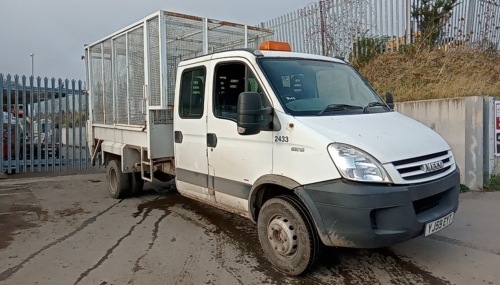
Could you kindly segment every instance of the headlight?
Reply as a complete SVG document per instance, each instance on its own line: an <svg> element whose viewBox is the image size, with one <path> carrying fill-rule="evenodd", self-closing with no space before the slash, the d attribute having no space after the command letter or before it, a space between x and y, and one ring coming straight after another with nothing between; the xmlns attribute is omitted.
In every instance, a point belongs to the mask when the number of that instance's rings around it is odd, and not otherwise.
<svg viewBox="0 0 500 285"><path fill-rule="evenodd" d="M328 146L328 151L335 165L343 177L350 180L366 182L372 182L391 183L392 181L380 163L370 155L363 151L349 145L335 143Z"/></svg>

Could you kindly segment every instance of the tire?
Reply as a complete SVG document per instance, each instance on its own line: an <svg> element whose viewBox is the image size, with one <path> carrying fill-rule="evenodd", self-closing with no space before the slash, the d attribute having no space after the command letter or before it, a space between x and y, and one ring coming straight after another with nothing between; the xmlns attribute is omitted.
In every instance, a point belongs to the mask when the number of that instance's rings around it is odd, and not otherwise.
<svg viewBox="0 0 500 285"><path fill-rule="evenodd" d="M320 242L312 221L303 205L295 197L289 196L280 196L266 201L260 211L258 218L258 234L261 245L267 257L274 267L283 272L290 275L299 275L304 273L312 267L319 253Z"/></svg>
<svg viewBox="0 0 500 285"><path fill-rule="evenodd" d="M130 187L129 191L131 196L136 196L140 194L142 192L144 184L144 180L142 179L140 171L127 174L129 175Z"/></svg>
<svg viewBox="0 0 500 285"><path fill-rule="evenodd" d="M116 199L120 199L125 197L128 192L129 184L129 178L128 174L122 172L121 170L120 163L116 160L110 160L107 166L107 176L109 192L111 197Z"/></svg>

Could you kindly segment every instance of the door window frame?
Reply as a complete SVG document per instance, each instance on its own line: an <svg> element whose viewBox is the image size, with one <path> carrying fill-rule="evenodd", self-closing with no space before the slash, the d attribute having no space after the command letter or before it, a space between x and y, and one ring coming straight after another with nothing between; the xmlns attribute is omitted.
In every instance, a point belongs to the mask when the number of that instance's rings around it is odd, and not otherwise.
<svg viewBox="0 0 500 285"><path fill-rule="evenodd" d="M178 113L180 118L185 119L199 119L203 117L205 109L205 90L207 74L207 68L203 65L190 68L183 71L181 77L180 88ZM203 78L198 78L202 82L197 85L202 87L198 88L197 90L193 84L193 74L190 80L191 88L189 94L191 100L194 93L199 92L200 98L199 106L194 106L200 109L201 113L187 114L184 113L184 103L183 99L185 99L184 85L185 77L187 73L195 72L198 71L202 71ZM190 104L190 108L194 107Z"/></svg>

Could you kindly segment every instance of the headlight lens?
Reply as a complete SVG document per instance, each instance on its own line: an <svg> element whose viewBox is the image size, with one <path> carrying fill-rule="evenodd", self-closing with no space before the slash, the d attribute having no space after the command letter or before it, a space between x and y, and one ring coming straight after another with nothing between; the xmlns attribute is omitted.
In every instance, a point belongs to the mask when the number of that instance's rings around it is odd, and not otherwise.
<svg viewBox="0 0 500 285"><path fill-rule="evenodd" d="M328 146L328 151L335 165L343 177L350 180L366 182L372 182L391 183L392 181L380 163L370 155L363 151L349 145L335 143Z"/></svg>

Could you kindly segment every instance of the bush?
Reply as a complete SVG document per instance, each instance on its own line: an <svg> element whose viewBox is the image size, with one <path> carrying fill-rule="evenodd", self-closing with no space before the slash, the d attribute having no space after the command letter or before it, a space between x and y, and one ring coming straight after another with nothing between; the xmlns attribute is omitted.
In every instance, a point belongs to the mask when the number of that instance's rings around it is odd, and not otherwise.
<svg viewBox="0 0 500 285"><path fill-rule="evenodd" d="M484 186L484 189L488 191L500 191L500 175L492 175L488 184Z"/></svg>
<svg viewBox="0 0 500 285"><path fill-rule="evenodd" d="M365 64L386 50L386 44L388 40L388 37L362 37L355 42L353 46L353 51L351 55L350 61L356 66L361 66Z"/></svg>
<svg viewBox="0 0 500 285"><path fill-rule="evenodd" d="M421 35L418 39L419 45L425 48L433 49L441 35L444 26L447 20L451 17L453 8L458 4L456 0L421 0L420 3L413 4L412 11L412 15L419 23Z"/></svg>

